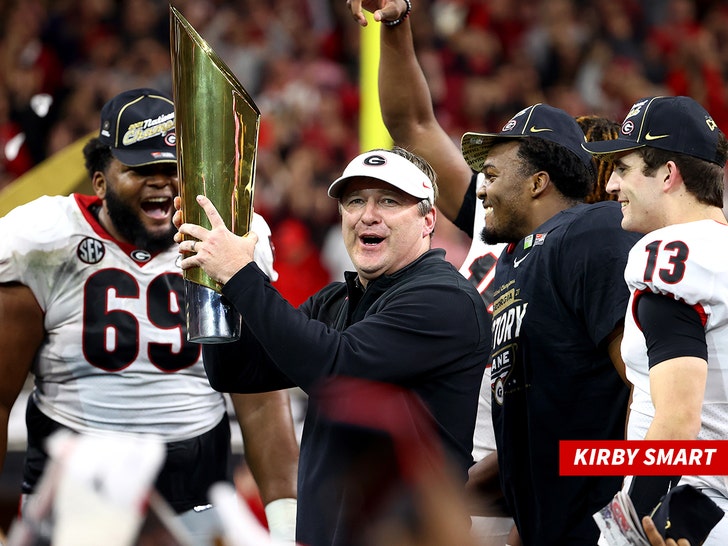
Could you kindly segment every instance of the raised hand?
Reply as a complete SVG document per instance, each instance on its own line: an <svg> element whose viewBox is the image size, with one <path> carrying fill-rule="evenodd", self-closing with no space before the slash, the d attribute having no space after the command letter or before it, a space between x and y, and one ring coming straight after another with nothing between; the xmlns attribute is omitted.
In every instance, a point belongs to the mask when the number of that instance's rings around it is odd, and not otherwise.
<svg viewBox="0 0 728 546"><path fill-rule="evenodd" d="M371 12L375 21L379 22L386 21L393 21L404 15L407 9L407 3L403 0L347 0L347 4L355 20L364 28L368 23L363 11L364 10Z"/></svg>

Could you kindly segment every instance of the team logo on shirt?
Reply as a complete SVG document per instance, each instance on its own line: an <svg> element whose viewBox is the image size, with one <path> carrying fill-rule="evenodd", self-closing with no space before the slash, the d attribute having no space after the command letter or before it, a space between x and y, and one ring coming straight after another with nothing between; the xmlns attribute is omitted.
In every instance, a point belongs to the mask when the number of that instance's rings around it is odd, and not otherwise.
<svg viewBox="0 0 728 546"><path fill-rule="evenodd" d="M140 249L135 249L137 250L132 251L130 255L136 262L144 263L149 261L151 259L151 255L148 251Z"/></svg>
<svg viewBox="0 0 728 546"><path fill-rule="evenodd" d="M505 398L504 393L504 379L499 377L493 382L491 387L493 396L495 400L498 405L502 406Z"/></svg>
<svg viewBox="0 0 728 546"><path fill-rule="evenodd" d="M85 237L79 244L77 248L77 257L83 262L87 264L95 264L100 262L103 258L105 254L105 245L100 241L90 237Z"/></svg>

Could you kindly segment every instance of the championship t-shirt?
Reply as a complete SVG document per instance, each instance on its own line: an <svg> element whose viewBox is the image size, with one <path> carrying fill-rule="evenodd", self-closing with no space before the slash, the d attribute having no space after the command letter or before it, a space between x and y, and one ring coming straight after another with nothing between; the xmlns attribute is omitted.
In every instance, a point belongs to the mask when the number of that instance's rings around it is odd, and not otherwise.
<svg viewBox="0 0 728 546"><path fill-rule="evenodd" d="M640 236L622 230L620 205L614 202L579 205L559 213L500 255L494 285L491 368L492 408L502 486L525 544L595 544L599 533L591 515L609 502L621 485L621 477L559 477L559 440L623 439L629 389L618 375L607 353L608 336L624 318L628 296L623 274L628 252Z"/></svg>

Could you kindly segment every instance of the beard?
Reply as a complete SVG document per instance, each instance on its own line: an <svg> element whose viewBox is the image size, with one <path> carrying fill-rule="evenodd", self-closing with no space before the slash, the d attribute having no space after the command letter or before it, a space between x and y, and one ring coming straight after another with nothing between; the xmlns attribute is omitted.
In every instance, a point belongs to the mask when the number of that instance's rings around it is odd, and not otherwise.
<svg viewBox="0 0 728 546"><path fill-rule="evenodd" d="M481 232L480 237L483 242L488 245L492 245L504 242L509 242L503 240L497 233L490 229L486 225Z"/></svg>
<svg viewBox="0 0 728 546"><path fill-rule="evenodd" d="M175 229L171 222L168 230L160 234L153 234L146 229L135 211L122 200L118 196L112 189L108 186L105 199L109 216L116 229L125 239L138 248L146 250L153 254L169 249L174 243Z"/></svg>
<svg viewBox="0 0 728 546"><path fill-rule="evenodd" d="M486 224L481 231L480 236L482 241L488 245L492 245L500 243L515 243L519 241L527 235L528 231L524 232L524 226L526 224L513 210L505 215L506 221L499 223L497 227Z"/></svg>

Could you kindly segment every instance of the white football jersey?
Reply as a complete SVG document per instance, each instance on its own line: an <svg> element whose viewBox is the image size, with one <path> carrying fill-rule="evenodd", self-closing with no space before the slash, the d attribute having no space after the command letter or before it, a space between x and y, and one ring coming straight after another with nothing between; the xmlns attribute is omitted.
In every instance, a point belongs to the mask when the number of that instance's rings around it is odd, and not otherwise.
<svg viewBox="0 0 728 546"><path fill-rule="evenodd" d="M499 256L506 244L487 245L481 238L481 233L485 225L485 217L484 212L476 207L473 228L473 236L471 246L459 272L474 284L486 303L488 312L492 314L492 284L495 272L495 266ZM473 441L473 459L478 461L496 450L496 446L491 413L491 378L490 360L489 358L482 382L479 396L478 409ZM478 183L482 183L483 174L479 174Z"/></svg>
<svg viewBox="0 0 728 546"><path fill-rule="evenodd" d="M630 252L625 272L625 278L631 294L626 317L624 335L621 348L628 379L635 385L628 426L628 439L643 439L654 416L654 407L650 396L648 359L645 338L634 318L634 294L647 290L679 299L696 308L703 318L708 352L708 375L702 411L702 426L697 438L707 440L725 440L728 436L728 253L724 248L728 237L728 226L711 220L705 220L669 226L652 232L641 239ZM689 483L699 488L712 487L728 495L724 480L718 476L685 476L681 483Z"/></svg>
<svg viewBox="0 0 728 546"><path fill-rule="evenodd" d="M226 410L222 395L210 387L201 360L201 345L186 341L183 280L177 244L157 255L114 240L102 227L88 208L93 203L101 203L95 197L73 195L41 198L13 210L0 220L0 282L18 281L31 289L44 313L45 339L36 356L32 370L35 377L34 399L39 409L50 418L78 432L89 433L100 430L155 435L168 442L192 438L212 429L222 418Z"/></svg>

